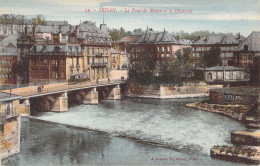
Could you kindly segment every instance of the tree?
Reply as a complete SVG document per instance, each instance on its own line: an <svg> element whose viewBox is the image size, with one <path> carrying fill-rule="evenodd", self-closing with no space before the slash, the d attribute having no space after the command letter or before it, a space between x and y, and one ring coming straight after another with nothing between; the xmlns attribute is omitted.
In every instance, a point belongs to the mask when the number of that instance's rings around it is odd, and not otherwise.
<svg viewBox="0 0 260 166"><path fill-rule="evenodd" d="M41 15L37 15L36 18L32 18L32 23L35 25L43 25L45 20L45 18Z"/></svg>
<svg viewBox="0 0 260 166"><path fill-rule="evenodd" d="M211 49L210 50L205 52L202 56L202 63L204 67L211 67L219 65L221 65L221 56L220 58L221 51L220 47L211 47Z"/></svg>

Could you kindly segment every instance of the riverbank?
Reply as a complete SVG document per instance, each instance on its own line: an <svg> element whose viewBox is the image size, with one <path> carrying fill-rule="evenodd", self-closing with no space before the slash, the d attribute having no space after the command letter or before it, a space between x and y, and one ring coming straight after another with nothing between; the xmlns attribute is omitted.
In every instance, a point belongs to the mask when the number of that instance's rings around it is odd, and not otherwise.
<svg viewBox="0 0 260 166"><path fill-rule="evenodd" d="M204 102L195 102L193 103L186 104L186 106L192 108L206 111L216 113L227 116L240 121L244 119L245 114L253 107L249 105L225 105L215 104L211 104Z"/></svg>
<svg viewBox="0 0 260 166"><path fill-rule="evenodd" d="M135 98L140 98L155 99L175 99L190 98L203 97L207 97L210 95L207 93L201 93L197 94L181 94L167 95L163 96L157 95L138 95L132 94L126 95L126 97Z"/></svg>
<svg viewBox="0 0 260 166"><path fill-rule="evenodd" d="M259 165L260 163L260 149L259 147L251 146L234 147L222 146L214 146L211 150L211 157L225 160L242 162L251 164L255 164Z"/></svg>

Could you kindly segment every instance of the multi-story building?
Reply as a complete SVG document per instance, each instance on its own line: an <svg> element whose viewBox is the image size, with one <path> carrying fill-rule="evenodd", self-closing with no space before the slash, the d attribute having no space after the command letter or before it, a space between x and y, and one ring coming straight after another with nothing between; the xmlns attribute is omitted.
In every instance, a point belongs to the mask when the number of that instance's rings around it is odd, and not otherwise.
<svg viewBox="0 0 260 166"><path fill-rule="evenodd" d="M135 41L131 43L131 47L130 64L131 65L135 63L138 63L140 56L142 56L146 51L150 51L152 54L156 55L156 60L159 61L169 61L173 60L176 56L175 54L178 50L182 50L184 48L191 47L191 42L187 42L187 41L184 42L177 40L169 34L164 30L164 32L155 32L151 30L148 29L145 33L136 40Z"/></svg>
<svg viewBox="0 0 260 166"><path fill-rule="evenodd" d="M18 36L16 35L12 35L3 39L0 43L0 82L1 86L6 85L12 85L16 84L16 78L17 58L17 54L16 41Z"/></svg>
<svg viewBox="0 0 260 166"><path fill-rule="evenodd" d="M97 28L95 24L89 21L85 21L77 26L76 29L76 36L79 43L81 43L82 50L83 56L83 72L87 74L90 78L91 80L93 79L97 79L108 78L109 76L109 59L111 47L111 39L108 33L106 25L104 23L100 25L100 28Z"/></svg>
<svg viewBox="0 0 260 166"><path fill-rule="evenodd" d="M120 60L121 56L121 52L118 50L111 49L110 62L110 67L112 70L116 70L120 69L120 62L121 62Z"/></svg>
<svg viewBox="0 0 260 166"><path fill-rule="evenodd" d="M260 32L256 32L254 31L239 45L235 53L235 66L240 67L247 69L254 63L254 58L260 55Z"/></svg>
<svg viewBox="0 0 260 166"><path fill-rule="evenodd" d="M24 73L19 80L21 83L31 82L29 83L69 80L71 75L79 74L90 77L90 79L107 78L109 71L109 59L111 45L110 44L110 38L107 32L106 24L101 24L99 30L94 23L87 21L75 26L68 25L50 26L42 26L44 25L29 27L25 27L25 34L18 42L18 63L20 68L26 66L29 68L24 67Z"/></svg>
<svg viewBox="0 0 260 166"><path fill-rule="evenodd" d="M193 57L195 58L196 66L202 67L200 63L203 55L204 53L214 47L220 47L221 51L221 55L220 55L222 60L222 64L226 66L233 66L234 64L234 53L243 39L240 35L236 36L223 36L225 37L219 36L209 36L202 38L201 38L192 45L193 51Z"/></svg>
<svg viewBox="0 0 260 166"><path fill-rule="evenodd" d="M67 80L70 79L70 76L77 73L83 73L83 57L80 45L78 44L58 44L60 45L52 44L47 45L33 45L30 51L27 55L29 60L29 83L47 82Z"/></svg>

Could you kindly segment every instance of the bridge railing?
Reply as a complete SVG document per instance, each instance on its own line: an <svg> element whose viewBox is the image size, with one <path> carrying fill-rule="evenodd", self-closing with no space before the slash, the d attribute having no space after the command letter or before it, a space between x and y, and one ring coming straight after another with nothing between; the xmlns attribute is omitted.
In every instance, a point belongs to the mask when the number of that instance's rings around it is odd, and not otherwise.
<svg viewBox="0 0 260 166"><path fill-rule="evenodd" d="M65 91L79 88L80 89L86 88L94 86L99 86L113 84L120 84L125 82L126 81L121 79L113 80L106 80L102 79L104 80L97 80L99 81L94 80L89 82L81 82L73 84L72 85L67 83L51 84L45 85L41 85L30 87L21 88L17 89L15 89L12 91L17 93L14 93L25 97L30 96L39 95L49 93L53 93L61 91Z"/></svg>

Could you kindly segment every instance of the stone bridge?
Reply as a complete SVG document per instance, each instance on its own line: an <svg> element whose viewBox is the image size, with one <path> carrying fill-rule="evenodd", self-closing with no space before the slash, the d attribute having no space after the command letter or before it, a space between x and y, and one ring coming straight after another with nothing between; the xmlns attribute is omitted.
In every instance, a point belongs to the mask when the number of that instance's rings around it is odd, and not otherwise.
<svg viewBox="0 0 260 166"><path fill-rule="evenodd" d="M11 93L17 95L21 96L19 107L19 115L33 115L34 113L44 111L63 112L68 110L69 105L78 104L98 104L99 99L121 99L121 87L125 85L126 82L123 80L101 80L97 82L93 81L89 82L77 83L71 85L67 83L63 83L49 84L40 86L42 90L39 92L39 86L34 86L12 89ZM3 92L10 93L10 90L4 90Z"/></svg>

